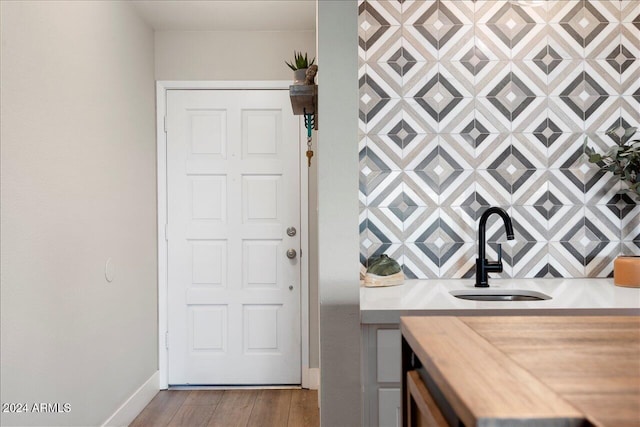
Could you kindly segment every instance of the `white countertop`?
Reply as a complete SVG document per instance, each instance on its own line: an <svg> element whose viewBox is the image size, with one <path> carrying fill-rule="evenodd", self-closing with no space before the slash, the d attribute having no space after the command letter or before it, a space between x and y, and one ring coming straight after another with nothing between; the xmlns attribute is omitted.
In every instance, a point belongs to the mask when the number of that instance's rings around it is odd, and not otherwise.
<svg viewBox="0 0 640 427"><path fill-rule="evenodd" d="M640 288L628 288L615 286L612 279L582 278L578 279L490 279L490 289L521 289L541 292L553 297L549 300L535 301L478 301L459 299L449 294L450 290L474 289L474 279L449 279L407 280L403 285L378 288L360 287L360 300L361 324L370 324L399 323L400 316L419 315L547 315L561 314L582 315L640 315Z"/></svg>

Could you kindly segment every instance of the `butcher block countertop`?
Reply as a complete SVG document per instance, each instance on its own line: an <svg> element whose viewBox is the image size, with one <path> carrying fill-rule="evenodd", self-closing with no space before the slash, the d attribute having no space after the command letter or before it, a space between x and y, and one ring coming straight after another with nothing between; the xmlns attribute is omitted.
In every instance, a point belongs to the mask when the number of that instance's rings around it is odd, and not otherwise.
<svg viewBox="0 0 640 427"><path fill-rule="evenodd" d="M401 317L401 329L404 338L462 422L467 426L507 426L511 425L552 426L576 426L589 425L607 427L640 426L640 316L483 316L475 317L427 316L425 317Z"/></svg>

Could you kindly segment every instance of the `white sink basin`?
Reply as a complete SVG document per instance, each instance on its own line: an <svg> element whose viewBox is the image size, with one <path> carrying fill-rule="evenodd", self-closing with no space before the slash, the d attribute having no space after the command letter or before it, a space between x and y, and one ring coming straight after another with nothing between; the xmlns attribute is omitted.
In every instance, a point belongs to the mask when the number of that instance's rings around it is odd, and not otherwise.
<svg viewBox="0 0 640 427"><path fill-rule="evenodd" d="M552 299L549 295L540 292L528 290L506 289L487 289L480 288L476 289L453 290L448 293L457 298L470 300L483 301L538 301Z"/></svg>

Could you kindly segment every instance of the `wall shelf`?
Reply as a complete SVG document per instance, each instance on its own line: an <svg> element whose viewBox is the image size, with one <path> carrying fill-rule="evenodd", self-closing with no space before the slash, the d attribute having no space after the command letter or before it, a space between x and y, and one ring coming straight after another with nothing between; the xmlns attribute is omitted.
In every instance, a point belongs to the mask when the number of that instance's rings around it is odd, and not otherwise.
<svg viewBox="0 0 640 427"><path fill-rule="evenodd" d="M305 115L310 114L315 116L314 125L314 129L318 130L317 109L317 99L318 85L292 85L289 86L293 115Z"/></svg>

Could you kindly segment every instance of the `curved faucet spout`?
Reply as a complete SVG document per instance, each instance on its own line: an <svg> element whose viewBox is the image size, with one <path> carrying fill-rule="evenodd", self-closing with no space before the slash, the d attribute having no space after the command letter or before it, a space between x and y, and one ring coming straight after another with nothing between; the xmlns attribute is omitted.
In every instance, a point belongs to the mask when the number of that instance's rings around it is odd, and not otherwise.
<svg viewBox="0 0 640 427"><path fill-rule="evenodd" d="M501 261L502 255L501 244L498 245L498 262L487 261L486 256L486 223L489 217L493 214L498 214L503 220L508 240L514 240L513 228L511 219L505 210L499 207L491 207L484 211L480 219L479 226L478 257L476 261L476 287L488 287L488 272L503 272L503 266Z"/></svg>

